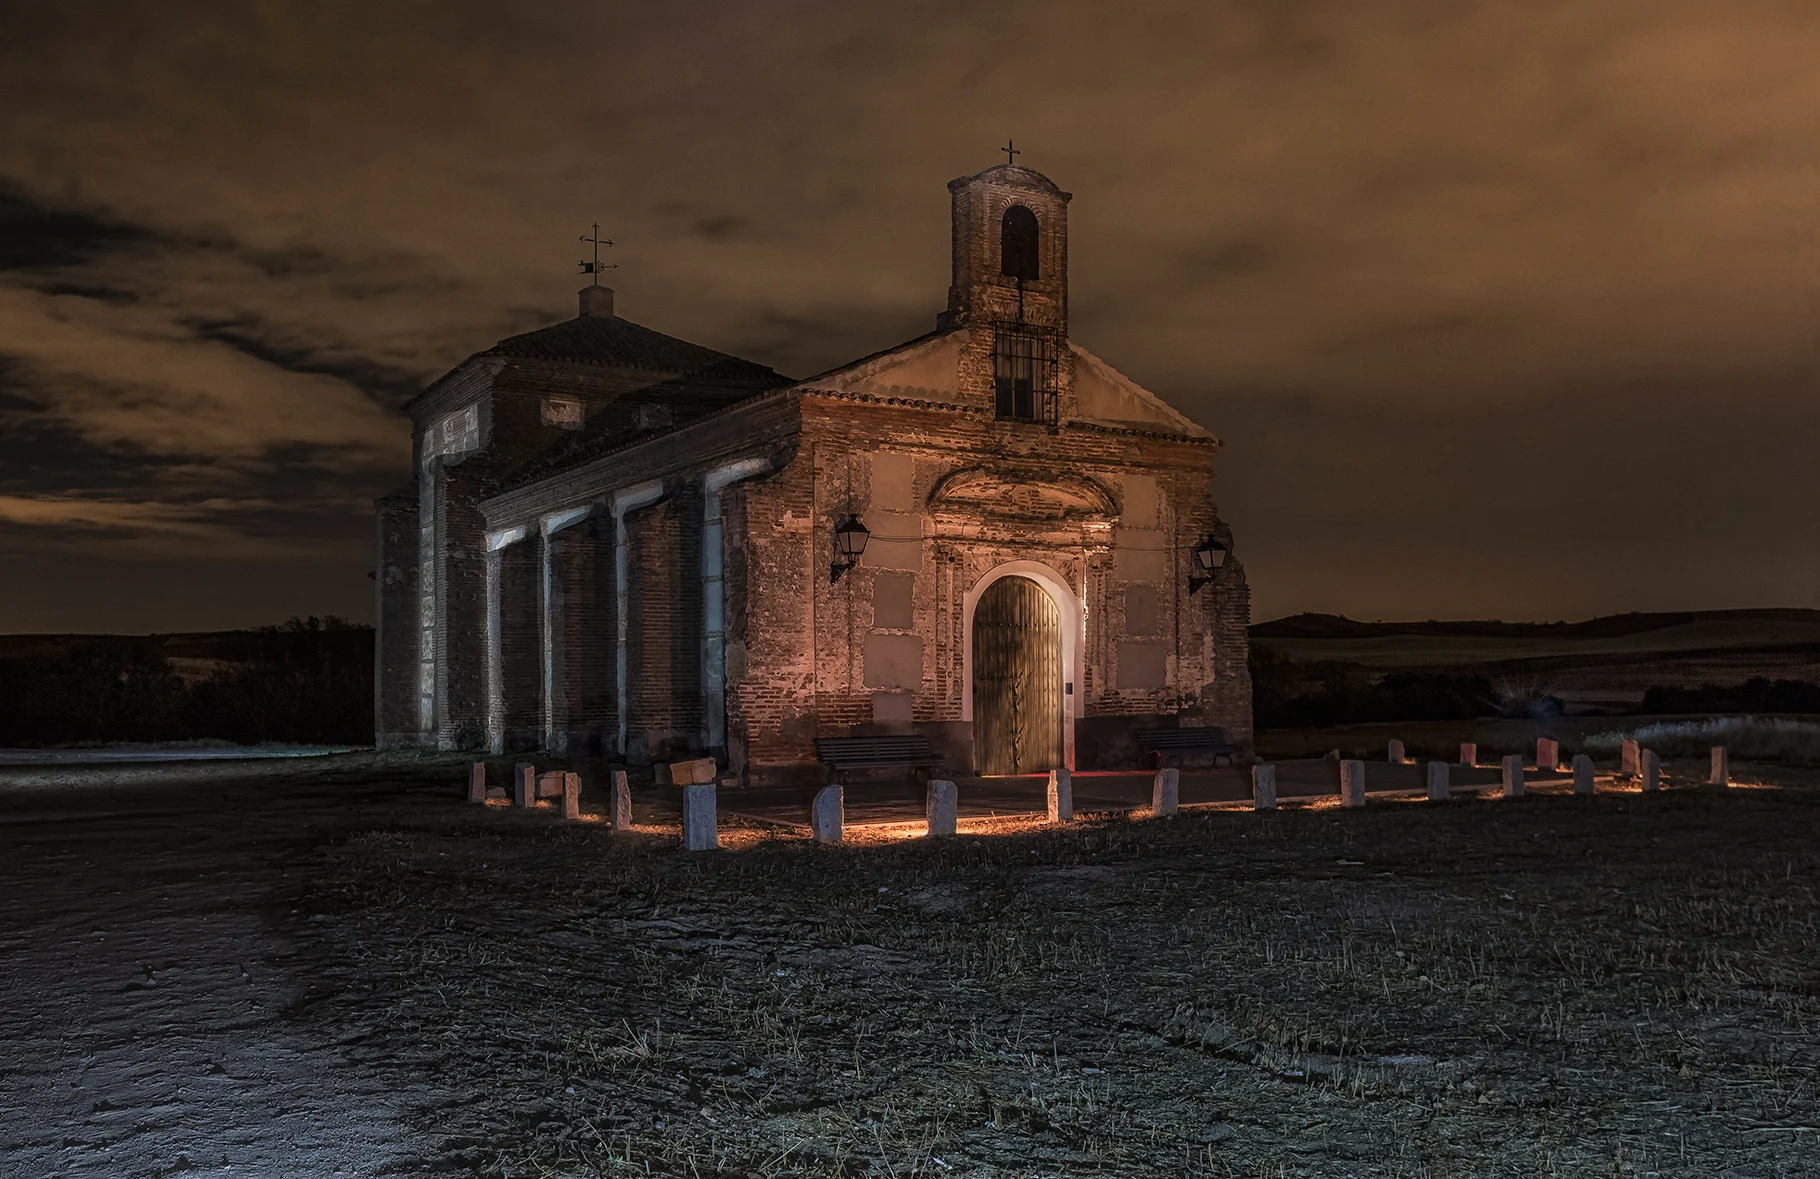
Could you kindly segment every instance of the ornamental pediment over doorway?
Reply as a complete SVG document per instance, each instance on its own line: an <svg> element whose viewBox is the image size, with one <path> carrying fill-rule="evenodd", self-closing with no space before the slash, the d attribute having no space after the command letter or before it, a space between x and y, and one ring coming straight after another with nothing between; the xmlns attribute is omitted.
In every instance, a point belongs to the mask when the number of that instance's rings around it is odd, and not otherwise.
<svg viewBox="0 0 1820 1179"><path fill-rule="evenodd" d="M977 467L956 470L943 477L930 491L928 505L931 513L960 513L1032 521L1073 521L1115 518L1118 513L1116 496L1098 482L1084 476L1025 468Z"/></svg>

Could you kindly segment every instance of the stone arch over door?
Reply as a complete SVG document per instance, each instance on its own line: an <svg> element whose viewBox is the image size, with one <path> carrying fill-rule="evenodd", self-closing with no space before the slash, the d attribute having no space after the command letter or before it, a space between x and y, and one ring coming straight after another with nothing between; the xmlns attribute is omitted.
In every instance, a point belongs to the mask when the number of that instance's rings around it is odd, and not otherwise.
<svg viewBox="0 0 1820 1179"><path fill-rule="evenodd" d="M979 767L974 689L976 616L982 598L993 585L1010 576L1031 581L1047 595L1057 610L1060 633L1060 697L1061 745L1059 765L1072 768L1074 759L1074 723L1078 708L1076 695L1080 682L1080 663L1084 646L1084 614L1078 597L1065 578L1047 565L1032 561L1013 561L998 565L979 579L963 599L964 639L962 719L976 726L975 767Z"/></svg>

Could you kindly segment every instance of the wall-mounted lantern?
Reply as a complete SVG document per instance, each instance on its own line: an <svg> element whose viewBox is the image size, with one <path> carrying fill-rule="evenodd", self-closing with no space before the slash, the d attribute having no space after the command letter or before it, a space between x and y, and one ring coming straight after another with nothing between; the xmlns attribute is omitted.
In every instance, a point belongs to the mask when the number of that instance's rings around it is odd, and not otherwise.
<svg viewBox="0 0 1820 1179"><path fill-rule="evenodd" d="M1228 547L1210 534L1193 550L1194 568L1191 572L1188 583L1190 595L1214 580L1213 574L1224 565L1229 551Z"/></svg>
<svg viewBox="0 0 1820 1179"><path fill-rule="evenodd" d="M831 564L831 582L837 582L844 573L857 566L869 540L869 532L857 515L842 517L834 530L835 549L838 559Z"/></svg>

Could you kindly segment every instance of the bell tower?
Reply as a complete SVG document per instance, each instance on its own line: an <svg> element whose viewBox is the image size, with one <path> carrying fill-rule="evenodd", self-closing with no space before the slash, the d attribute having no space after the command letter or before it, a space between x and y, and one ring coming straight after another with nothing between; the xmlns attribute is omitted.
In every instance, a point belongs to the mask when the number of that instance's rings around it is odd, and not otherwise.
<svg viewBox="0 0 1820 1179"><path fill-rule="evenodd" d="M1022 323L1067 338L1067 210L1071 196L1034 169L1009 163L949 182L952 210L952 274L947 317L953 327Z"/></svg>

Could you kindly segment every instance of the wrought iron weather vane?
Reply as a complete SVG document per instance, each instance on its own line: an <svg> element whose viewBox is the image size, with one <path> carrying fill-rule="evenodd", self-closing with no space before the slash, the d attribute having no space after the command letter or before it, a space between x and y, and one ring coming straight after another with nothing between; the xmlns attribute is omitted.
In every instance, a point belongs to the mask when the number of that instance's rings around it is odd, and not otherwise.
<svg viewBox="0 0 1820 1179"><path fill-rule="evenodd" d="M600 286L599 274L604 270L616 268L617 264L601 262L599 250L602 245L610 247L614 244L610 239L602 238L599 233L600 227L598 223L592 225L592 236L582 235L579 240L585 244L591 244L593 249L592 261L584 260L578 261L580 273L593 275L592 285Z"/></svg>

